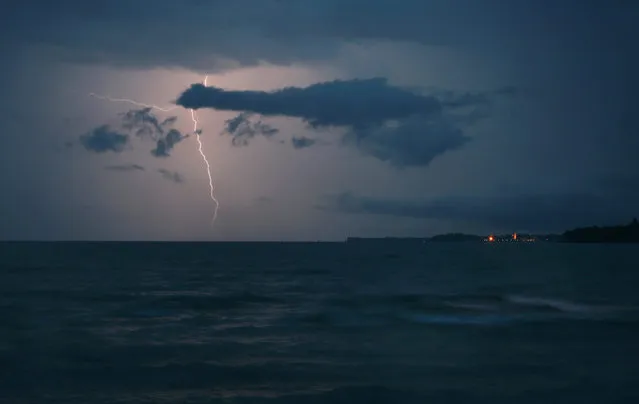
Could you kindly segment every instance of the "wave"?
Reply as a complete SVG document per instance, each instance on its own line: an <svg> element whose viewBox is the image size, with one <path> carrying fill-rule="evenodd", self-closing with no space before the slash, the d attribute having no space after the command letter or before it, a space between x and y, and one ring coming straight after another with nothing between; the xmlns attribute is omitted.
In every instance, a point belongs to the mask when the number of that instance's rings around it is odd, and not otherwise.
<svg viewBox="0 0 639 404"><path fill-rule="evenodd" d="M524 307L526 306L544 308L548 308L556 310L560 312L569 313L592 314L600 314L631 310L637 309L633 307L608 306L579 303L570 301L540 297L515 295L510 295L505 298L510 303Z"/></svg>
<svg viewBox="0 0 639 404"><path fill-rule="evenodd" d="M354 326L377 326L399 321L417 324L468 325L494 326L525 322L568 321L604 321L609 320L638 322L639 307L631 306L611 306L591 304L555 298L505 294L491 295L405 295L383 296L359 296L350 300L342 298L332 301L320 312L315 312L303 318L304 322L317 325Z"/></svg>

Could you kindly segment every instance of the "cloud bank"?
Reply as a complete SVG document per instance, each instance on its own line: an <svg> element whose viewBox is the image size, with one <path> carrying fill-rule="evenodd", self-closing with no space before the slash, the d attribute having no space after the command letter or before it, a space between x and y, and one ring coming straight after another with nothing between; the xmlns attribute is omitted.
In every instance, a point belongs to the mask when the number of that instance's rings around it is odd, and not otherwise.
<svg viewBox="0 0 639 404"><path fill-rule="evenodd" d="M25 44L46 47L58 58L71 61L140 67L182 67L211 71L258 64L263 61L276 64L309 63L333 58L344 42L391 41L482 49L515 50L534 39L553 40L567 30L579 33L598 31L606 32L606 43L624 42L630 46L632 36L619 31L602 29L605 23L637 6L633 2L617 3L588 0L564 0L560 8L552 2L533 0L485 0L481 2L470 0L404 0L400 3L392 0L302 0L296 1L258 0L211 1L189 0L157 0L150 6L144 2L117 0L89 4L84 0L68 0L57 2L46 0L22 0L10 2L0 15L0 33L6 43ZM189 32L187 41L183 36L166 33ZM583 40L583 35L575 35L575 41Z"/></svg>
<svg viewBox="0 0 639 404"><path fill-rule="evenodd" d="M613 199L586 193L548 194L524 194L484 197L462 196L454 196L429 200L406 200L366 197L347 192L326 197L316 208L322 210L352 214L366 214L421 219L429 219L457 221L465 226L478 225L490 231L562 231L575 226L588 225L594 223L623 222L633 215L633 207L624 206Z"/></svg>
<svg viewBox="0 0 639 404"><path fill-rule="evenodd" d="M338 80L314 84L304 88L289 87L273 91L237 91L195 84L183 92L175 101L177 105L194 109L208 108L225 111L241 111L240 115L226 122L225 133L233 135L233 145L247 145L249 140L258 135L272 136L278 132L260 123L251 124L248 118L254 114L270 117L285 117L302 119L312 129L339 128L345 131L341 144L355 147L363 153L398 167L426 166L438 156L461 147L471 139L464 132L468 126L488 117L490 102L495 96L511 93L502 90L485 93L466 93L459 95L449 91L444 96L424 95L399 87L391 86L385 78ZM296 150L313 146L316 142L308 138L294 138L292 142Z"/></svg>

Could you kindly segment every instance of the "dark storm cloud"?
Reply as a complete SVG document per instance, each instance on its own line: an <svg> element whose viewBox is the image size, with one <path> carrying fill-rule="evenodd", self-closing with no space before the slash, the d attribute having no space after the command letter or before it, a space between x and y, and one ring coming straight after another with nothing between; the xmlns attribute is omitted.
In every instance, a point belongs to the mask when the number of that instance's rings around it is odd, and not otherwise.
<svg viewBox="0 0 639 404"><path fill-rule="evenodd" d="M434 158L447 152L461 148L465 144L470 141L470 137L466 136L462 128L457 126L449 119L441 115L430 117L415 116L393 125L386 125L365 131L357 130L346 135L343 139L343 143L354 146L364 154L369 155L397 167L426 166L430 164Z"/></svg>
<svg viewBox="0 0 639 404"><path fill-rule="evenodd" d="M185 180L183 176L180 173L163 169L159 169L158 171L165 180L180 184L184 182Z"/></svg>
<svg viewBox="0 0 639 404"><path fill-rule="evenodd" d="M289 87L269 92L259 91L232 91L195 84L180 95L176 103L187 108L210 108L245 112L226 122L226 132L234 135L234 145L244 145L260 131L246 122L252 114L300 118L312 128L339 127L346 129L342 144L354 146L363 153L398 167L413 166L426 166L436 157L448 151L462 147L470 138L464 134L465 127L489 116L487 109L497 92L457 94L449 91L441 98L430 95L422 95L403 88L391 86L384 78L339 80L315 84L304 88ZM311 146L311 141L293 140L294 147L298 149Z"/></svg>
<svg viewBox="0 0 639 404"><path fill-rule="evenodd" d="M487 197L450 197L431 200L402 200L364 197L348 193L343 193L338 195L327 197L323 203L317 206L318 209L352 214L367 214L422 219L435 219L455 221L459 223L464 223L468 226L476 224L489 228L511 230L524 229L530 231L561 231L575 226L624 222L633 216L634 204L630 202L588 193L578 194L529 194Z"/></svg>
<svg viewBox="0 0 639 404"><path fill-rule="evenodd" d="M113 152L118 153L122 152L125 148L129 141L129 137L127 134L121 133L112 128L108 125L102 125L85 134L81 135L79 139L81 144L86 150L97 153Z"/></svg>
<svg viewBox="0 0 639 404"><path fill-rule="evenodd" d="M314 139L303 136L300 137L293 137L291 140L292 144L295 149L302 149L310 147L316 144L316 140Z"/></svg>
<svg viewBox="0 0 639 404"><path fill-rule="evenodd" d="M279 133L279 130L259 120L255 121L251 120L253 114L244 112L235 117L225 121L224 128L221 134L224 135L230 135L232 138L232 145L238 147L247 146L251 140L257 136L262 136L268 138L270 138Z"/></svg>
<svg viewBox="0 0 639 404"><path fill-rule="evenodd" d="M187 108L212 108L217 110L238 111L245 111L266 116L283 116L300 118L313 127L342 126L359 127L380 124L386 120L404 118L414 114L424 115L439 112L442 107L439 101L433 97L422 96L401 88L390 86L385 78L375 78L362 80L338 80L314 84L305 88L290 87L270 92L258 91L235 91L195 84L181 94L176 101L177 105Z"/></svg>
<svg viewBox="0 0 639 404"><path fill-rule="evenodd" d="M145 171L145 168L143 166L136 164L125 164L123 165L112 165L104 166L105 170L123 172Z"/></svg>
<svg viewBox="0 0 639 404"><path fill-rule="evenodd" d="M493 47L515 49L521 46L521 40L550 40L569 30L584 33L585 39L573 34L573 41L596 40L590 32L604 32L605 43L632 43L623 30L602 29L610 19L637 9L636 2L581 0L546 1L542 0L486 0L479 2L472 0L321 0L300 0L296 1L256 0L214 1L157 0L151 4L121 0L95 3L82 0L70 0L55 2L47 0L11 0L0 16L0 34L6 43L26 43L46 46L55 54L68 60L140 67L177 66L207 70L230 67L229 60L245 65L254 65L262 61L280 64L331 58L343 41L403 41L427 44L472 47Z"/></svg>

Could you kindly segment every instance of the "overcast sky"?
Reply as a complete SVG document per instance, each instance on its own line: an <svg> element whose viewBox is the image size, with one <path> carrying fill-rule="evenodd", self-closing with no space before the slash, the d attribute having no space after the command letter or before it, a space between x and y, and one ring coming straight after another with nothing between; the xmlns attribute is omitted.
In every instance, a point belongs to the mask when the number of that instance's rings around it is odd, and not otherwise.
<svg viewBox="0 0 639 404"><path fill-rule="evenodd" d="M15 0L0 12L0 84L4 94L0 100L0 239L181 240L339 240L349 236L423 236L445 232L560 231L573 226L627 222L639 214L638 50L639 2L617 0L243 0L69 1ZM189 108L194 107L219 206L216 223L206 167L200 155ZM166 112L99 97L124 98L174 109Z"/></svg>

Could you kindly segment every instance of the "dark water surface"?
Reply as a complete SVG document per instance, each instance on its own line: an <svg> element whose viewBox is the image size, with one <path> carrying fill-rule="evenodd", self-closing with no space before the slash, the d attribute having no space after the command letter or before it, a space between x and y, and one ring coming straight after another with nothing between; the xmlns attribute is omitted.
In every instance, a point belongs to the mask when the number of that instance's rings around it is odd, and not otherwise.
<svg viewBox="0 0 639 404"><path fill-rule="evenodd" d="M638 246L541 244L533 245L434 244L416 248L370 249L342 244L42 243L0 243L0 403L276 403L638 403L639 399L639 252Z"/></svg>

